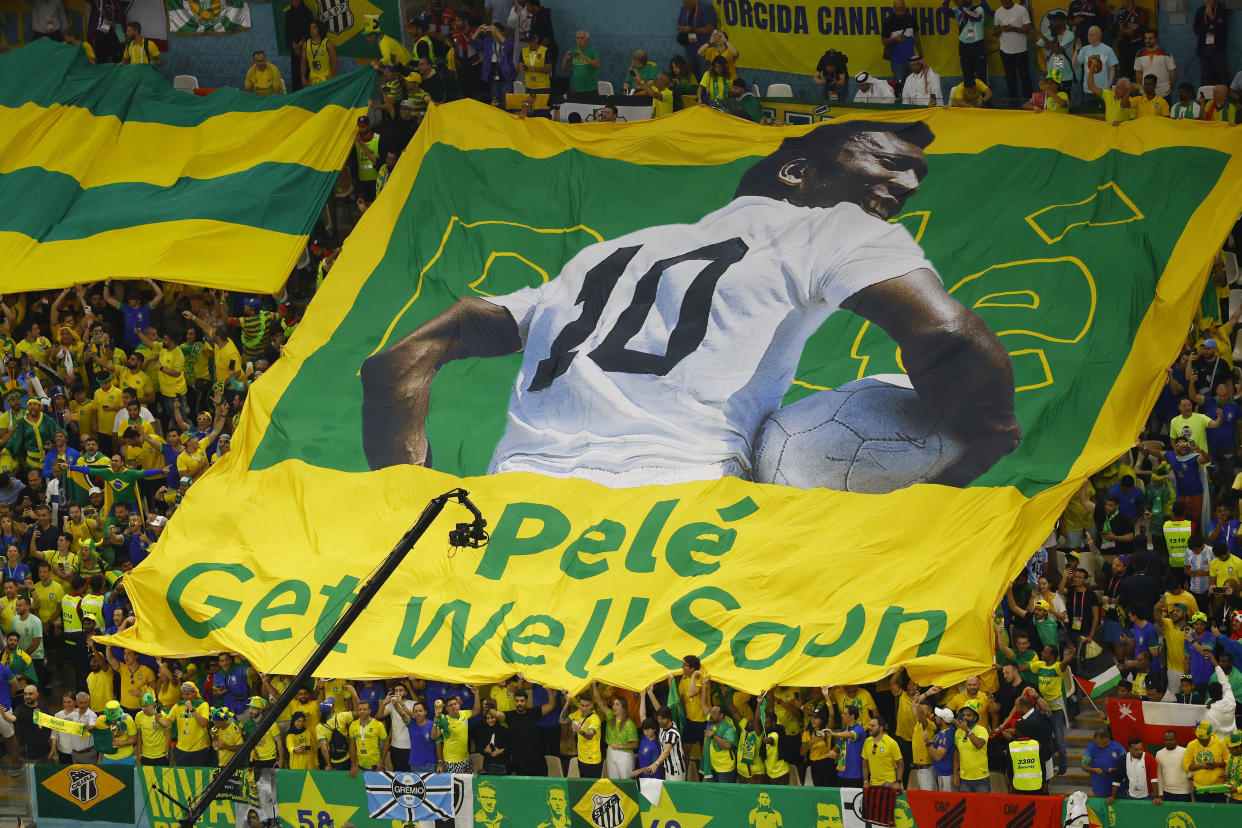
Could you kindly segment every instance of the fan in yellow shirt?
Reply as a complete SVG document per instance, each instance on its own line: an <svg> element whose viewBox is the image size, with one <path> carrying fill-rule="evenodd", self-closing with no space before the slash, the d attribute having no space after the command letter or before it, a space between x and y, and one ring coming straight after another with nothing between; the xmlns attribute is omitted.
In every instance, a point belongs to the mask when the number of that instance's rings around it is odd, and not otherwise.
<svg viewBox="0 0 1242 828"><path fill-rule="evenodd" d="M904 768L900 748L895 739L888 735L879 719L872 718L869 725L869 736L864 742L862 752L864 780L872 786L879 786L891 783L900 783Z"/></svg>
<svg viewBox="0 0 1242 828"><path fill-rule="evenodd" d="M141 708L134 718L139 735L137 757L137 764L156 765L166 766L168 762L169 742L169 734L174 724L173 720L167 717L161 712L154 694L148 691L142 695Z"/></svg>
<svg viewBox="0 0 1242 828"><path fill-rule="evenodd" d="M253 52L252 59L252 65L247 71L244 84L245 91L251 92L257 96L266 96L285 92L285 85L277 67L267 62L265 53L261 50Z"/></svg>
<svg viewBox="0 0 1242 828"><path fill-rule="evenodd" d="M948 700L945 705L956 713L965 705L972 704L978 717L980 725L987 726L990 720L991 706L991 697L980 688L980 681L978 677L972 676L965 681L963 690Z"/></svg>
<svg viewBox="0 0 1242 828"><path fill-rule="evenodd" d="M594 702L590 697L583 696L578 699L578 709L569 715L562 713L561 719L568 722L577 737L578 761L580 766L585 765L594 766L602 764L602 731L600 719L594 710ZM566 709L569 703L567 698Z"/></svg>
<svg viewBox="0 0 1242 828"><path fill-rule="evenodd" d="M131 715L135 715L142 704L143 697L155 684L155 675L151 668L138 662L137 653L128 649L123 650L123 663L116 660L112 655L112 648L108 647L105 651L109 665L120 677L120 701L124 710Z"/></svg>
<svg viewBox="0 0 1242 828"><path fill-rule="evenodd" d="M1143 94L1137 98L1137 106L1139 117L1170 117L1170 108L1168 102L1161 96L1156 93L1156 87L1157 79L1155 75L1148 74L1142 80L1142 88Z"/></svg>
<svg viewBox="0 0 1242 828"><path fill-rule="evenodd" d="M371 716L370 703L360 699L357 704L357 719L349 725L351 776L356 776L358 769L369 770L381 769L388 759L389 746L387 729L384 724Z"/></svg>
<svg viewBox="0 0 1242 828"><path fill-rule="evenodd" d="M244 739L231 710L222 707L213 709L211 713L212 724L211 725L212 747L217 753L217 764L221 766L226 765L243 744Z"/></svg>
<svg viewBox="0 0 1242 828"><path fill-rule="evenodd" d="M1225 770L1228 760L1228 751L1223 741L1215 735L1213 725L1203 720L1197 726L1195 731L1196 739L1191 741L1186 747L1182 762L1183 769L1191 775L1194 786L1200 788L1223 783L1225 779Z"/></svg>
<svg viewBox="0 0 1242 828"><path fill-rule="evenodd" d="M194 683L187 681L181 685L181 702L169 709L169 714L176 723L176 747L174 753L177 766L201 766L209 762L210 737L209 730L211 725L209 707L198 695L198 691Z"/></svg>
<svg viewBox="0 0 1242 828"><path fill-rule="evenodd" d="M123 398L121 389L116 386L111 375L107 375L93 394L93 402L95 409L97 434L111 436L115 435L114 425L115 415L123 409Z"/></svg>
<svg viewBox="0 0 1242 828"><path fill-rule="evenodd" d="M94 726L96 730L111 730L112 752L100 751L103 764L115 763L119 764L130 763L130 757L134 754L137 741L137 726L133 718L124 712L119 703L114 700L106 704L102 715L98 716Z"/></svg>
<svg viewBox="0 0 1242 828"><path fill-rule="evenodd" d="M285 737L289 766L293 770L317 770L319 766L315 735L313 731L307 729L307 715L301 711L295 711L291 717L289 730Z"/></svg>

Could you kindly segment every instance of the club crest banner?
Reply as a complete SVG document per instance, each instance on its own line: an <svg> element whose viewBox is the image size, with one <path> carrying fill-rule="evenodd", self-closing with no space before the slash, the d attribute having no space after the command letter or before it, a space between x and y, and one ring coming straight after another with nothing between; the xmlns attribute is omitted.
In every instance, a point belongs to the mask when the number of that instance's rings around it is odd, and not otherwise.
<svg viewBox="0 0 1242 828"><path fill-rule="evenodd" d="M907 111L805 127L765 128L702 109L618 128L553 125L461 102L435 108L335 265L283 356L252 390L230 454L194 486L154 553L126 579L140 622L109 642L162 655L238 650L262 671L293 672L433 495L463 485L487 518L492 541L483 549L450 550L446 531L469 516L452 506L432 527L320 669L322 676L419 676L486 683L521 670L535 682L574 689L594 680L640 689L699 654L713 678L740 690L874 681L904 664L918 680L954 681L991 665L993 607L1084 479L1131 447L1200 298L1213 251L1242 208L1234 180L1242 132L1149 118L1116 129L1093 121L1017 112Z"/></svg>
<svg viewBox="0 0 1242 828"><path fill-rule="evenodd" d="M166 0L169 32L180 35L199 34L229 34L248 30L250 26L250 8L246 0Z"/></svg>
<svg viewBox="0 0 1242 828"><path fill-rule="evenodd" d="M362 31L374 20L378 21L382 34L391 36L400 41L402 37L402 19L399 3L395 0L305 0L305 6L314 18L322 21L325 36L334 44L340 56L375 59L380 55L378 45L369 42ZM285 25L289 2L271 2L280 54L290 54Z"/></svg>

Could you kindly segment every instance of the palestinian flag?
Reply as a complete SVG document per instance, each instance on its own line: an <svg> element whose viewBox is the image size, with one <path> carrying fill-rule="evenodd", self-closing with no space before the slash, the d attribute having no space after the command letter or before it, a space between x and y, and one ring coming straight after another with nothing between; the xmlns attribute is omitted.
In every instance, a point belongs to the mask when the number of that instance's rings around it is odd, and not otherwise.
<svg viewBox="0 0 1242 828"><path fill-rule="evenodd" d="M1075 681L1081 690L1090 697L1097 698L1118 685L1121 679L1121 675L1115 664L1099 672L1090 679L1074 676Z"/></svg>
<svg viewBox="0 0 1242 828"><path fill-rule="evenodd" d="M249 30L250 26L250 10L246 0L166 0L169 34L227 34Z"/></svg>

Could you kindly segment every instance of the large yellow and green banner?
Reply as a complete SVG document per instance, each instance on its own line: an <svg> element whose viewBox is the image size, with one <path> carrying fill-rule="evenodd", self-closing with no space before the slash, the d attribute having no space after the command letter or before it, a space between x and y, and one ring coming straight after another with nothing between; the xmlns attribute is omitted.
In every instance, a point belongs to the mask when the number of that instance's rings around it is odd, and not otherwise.
<svg viewBox="0 0 1242 828"><path fill-rule="evenodd" d="M49 289L105 278L149 278L252 292L276 292L293 268L350 149L357 116L364 112L373 80L364 73L343 76L290 95L260 97L225 88L203 98L176 90L150 66L89 65L82 49L42 40L0 56L0 292Z"/></svg>
<svg viewBox="0 0 1242 828"><path fill-rule="evenodd" d="M321 676L418 676L484 682L520 671L542 684L580 688L592 678L640 689L697 654L715 678L740 689L872 681L905 664L918 679L954 680L991 664L993 607L1085 477L1130 447L1197 304L1214 250L1242 208L1237 181L1242 135L1232 128L1148 118L1116 129L1097 122L1024 112L906 110L800 127L764 127L701 108L632 125L554 125L459 101L432 112L375 205L366 213L280 360L254 385L228 457L194 485L151 557L126 579L140 622L112 640L158 655L238 650L263 671L294 671L432 496L463 485L488 519L492 542L482 550L450 550L445 532L468 515L451 506L404 562L320 671Z"/></svg>
<svg viewBox="0 0 1242 828"><path fill-rule="evenodd" d="M820 57L830 48L847 55L851 73L865 70L878 77L891 77L892 70L880 39L885 21L892 13L892 0L856 0L850 3L812 2L767 2L763 0L715 0L718 27L724 30L739 53L738 66L812 76ZM907 0L906 5L917 21L918 44L927 63L944 78L961 76L961 65L958 52L958 25L942 0ZM1023 4L1029 11L1036 38L1045 15L1054 10L1065 11L1069 5L1053 0L1029 0ZM990 16L986 19L990 73L1004 75ZM1154 27L1156 18L1155 0L1144 0L1136 5L1146 10ZM1037 51L1032 40L1030 51Z"/></svg>

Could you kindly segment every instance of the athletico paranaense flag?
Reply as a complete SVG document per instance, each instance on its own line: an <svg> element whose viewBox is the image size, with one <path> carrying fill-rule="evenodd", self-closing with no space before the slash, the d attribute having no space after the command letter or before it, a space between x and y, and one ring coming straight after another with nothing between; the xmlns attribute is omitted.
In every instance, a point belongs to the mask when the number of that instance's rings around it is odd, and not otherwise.
<svg viewBox="0 0 1242 828"><path fill-rule="evenodd" d="M82 50L45 39L0 56L0 292L40 290L107 278L151 278L252 292L277 291L291 271L352 144L357 116L364 111L372 83L365 73L346 75L292 94L259 97L224 88L204 98L177 91L150 66L89 66Z"/></svg>
<svg viewBox="0 0 1242 828"><path fill-rule="evenodd" d="M435 524L320 670L326 676L418 675L483 683L519 671L545 685L578 689L593 679L638 690L695 656L714 680L740 690L873 681L904 664L919 681L948 683L991 665L991 609L1086 476L1130 447L1199 300L1213 250L1242 211L1242 131L1147 118L1116 128L1090 120L1001 111L917 110L797 127L763 127L700 108L637 124L558 125L463 101L435 108L349 241L282 358L253 388L230 455L196 483L155 551L126 581L140 621L114 640L152 654L239 650L260 670L292 672L433 495L464 485L489 521L490 545L449 555L445 531L466 516L454 506ZM945 544L972 550L971 567L944 552Z"/></svg>
<svg viewBox="0 0 1242 828"><path fill-rule="evenodd" d="M1195 726L1204 717L1205 709L1202 705L1194 705L1115 699L1107 699L1106 712L1114 740L1125 746L1131 738L1141 738L1147 746L1163 744L1165 731L1172 729L1177 735L1177 744L1184 745L1195 738Z"/></svg>

